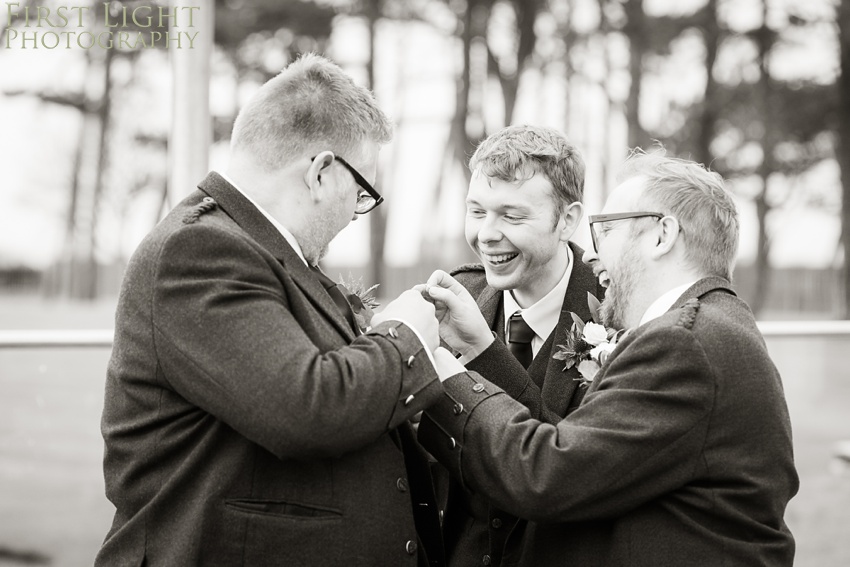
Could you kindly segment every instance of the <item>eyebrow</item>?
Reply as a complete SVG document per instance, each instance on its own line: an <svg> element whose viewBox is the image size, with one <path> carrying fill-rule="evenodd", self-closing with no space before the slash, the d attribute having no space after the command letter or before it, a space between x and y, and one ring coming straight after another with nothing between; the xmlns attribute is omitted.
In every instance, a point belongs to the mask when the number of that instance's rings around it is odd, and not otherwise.
<svg viewBox="0 0 850 567"><path fill-rule="evenodd" d="M531 208L525 205L513 204L502 204L495 208L498 210L507 210L518 211L531 212ZM482 207L482 205L477 201L473 199L466 199L466 204L474 206Z"/></svg>

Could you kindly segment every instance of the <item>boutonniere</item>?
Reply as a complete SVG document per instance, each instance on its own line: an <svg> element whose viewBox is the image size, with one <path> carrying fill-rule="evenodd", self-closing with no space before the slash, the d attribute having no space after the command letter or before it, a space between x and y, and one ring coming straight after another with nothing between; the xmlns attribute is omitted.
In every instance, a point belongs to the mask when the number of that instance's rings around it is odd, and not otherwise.
<svg viewBox="0 0 850 567"><path fill-rule="evenodd" d="M576 366L580 375L581 385L585 386L592 382L601 367L615 348L621 334L615 329L607 328L600 323L599 311L600 301L588 291L588 305L591 316L591 321L585 322L576 314L571 312L573 323L567 337L566 344L557 345L558 352L553 355L554 359L565 361L564 371Z"/></svg>
<svg viewBox="0 0 850 567"><path fill-rule="evenodd" d="M374 314L373 309L381 305L376 300L375 291L381 284L375 284L367 288L363 283L362 278L354 278L350 272L347 282L340 274L340 287L347 300L351 306L355 318L355 322L363 333L367 332L370 328L369 324Z"/></svg>

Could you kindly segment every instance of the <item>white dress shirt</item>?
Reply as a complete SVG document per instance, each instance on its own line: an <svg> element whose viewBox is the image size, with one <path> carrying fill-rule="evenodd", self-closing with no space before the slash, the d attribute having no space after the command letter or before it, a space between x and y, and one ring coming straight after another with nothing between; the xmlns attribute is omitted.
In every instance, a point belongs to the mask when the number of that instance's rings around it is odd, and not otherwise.
<svg viewBox="0 0 850 567"><path fill-rule="evenodd" d="M567 246L568 264L561 279L549 293L528 308L522 309L516 301L510 289L503 291L503 304L505 319L505 331L506 343L508 338L508 327L510 318L515 312L520 312L524 320L535 333L531 343L533 357L537 355L543 344L558 324L574 261L572 251Z"/></svg>
<svg viewBox="0 0 850 567"><path fill-rule="evenodd" d="M647 309L642 317L638 326L642 325L652 320L661 316L671 308L686 290L690 288L697 280L678 286L666 292L656 299Z"/></svg>

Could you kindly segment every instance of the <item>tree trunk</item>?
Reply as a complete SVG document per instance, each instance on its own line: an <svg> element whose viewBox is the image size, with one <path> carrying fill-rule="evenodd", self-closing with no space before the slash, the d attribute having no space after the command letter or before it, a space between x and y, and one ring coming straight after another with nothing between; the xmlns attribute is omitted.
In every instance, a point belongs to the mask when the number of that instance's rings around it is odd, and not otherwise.
<svg viewBox="0 0 850 567"><path fill-rule="evenodd" d="M627 0L624 4L627 20L623 30L629 41L630 58L629 63L629 72L631 80L626 108L626 115L628 127L628 144L630 148L641 147L648 141L647 135L640 122L639 110L641 95L641 84L643 69L643 56L647 48L646 33L646 18L643 8L643 0Z"/></svg>
<svg viewBox="0 0 850 567"><path fill-rule="evenodd" d="M703 33L706 52L705 63L707 77L704 98L703 110L700 120L699 136L697 142L696 161L707 165L711 163L712 157L710 146L714 136L714 129L718 114L717 83L713 75L713 68L715 63L720 41L720 30L717 18L717 0L710 0L704 10Z"/></svg>
<svg viewBox="0 0 850 567"><path fill-rule="evenodd" d="M473 14L475 6L475 1L469 1L463 15L463 20L460 25L463 55L463 67L456 91L455 112L450 127L450 138L449 142L455 159L462 167L467 185L472 178L467 166L468 153L474 145L467 134L466 123L469 106L468 101L469 97L471 72L470 67L470 51L474 35L473 26Z"/></svg>
<svg viewBox="0 0 850 567"><path fill-rule="evenodd" d="M101 103L98 110L99 133L98 138L98 154L94 185L94 194L91 215L91 224L89 228L88 258L84 267L86 271L84 284L80 290L80 297L84 299L96 299L98 292L98 261L96 255L98 236L99 211L104 190L104 178L108 166L109 148L108 137L110 125L112 86L112 74L111 69L114 56L114 50L108 48L105 52L104 69L104 87Z"/></svg>
<svg viewBox="0 0 850 567"><path fill-rule="evenodd" d="M763 14L762 28L755 33L759 51L760 76L758 86L758 90L762 108L762 121L763 125L762 142L763 158L758 173L762 181L762 193L755 198L758 227L758 242L756 262L754 295L751 299L751 308L756 315L760 314L766 303L769 288L771 273L769 262L770 240L765 223L770 209L768 202L769 178L775 170L774 152L776 143L775 124L776 114L768 58L774 42L774 34L767 24L767 0L763 0L762 8Z"/></svg>
<svg viewBox="0 0 850 567"><path fill-rule="evenodd" d="M386 212L386 205L373 210L369 215L369 223L370 255L371 261L367 286L385 281L385 265L384 258L387 221ZM368 0L365 5L369 28L369 46L367 66L367 74L370 89L375 90L375 81L374 58L376 51L376 29L380 14L380 0Z"/></svg>
<svg viewBox="0 0 850 567"><path fill-rule="evenodd" d="M850 2L841 1L838 8L838 22L841 57L841 74L839 80L839 118L838 129L839 139L837 156L840 167L842 184L842 241L843 253L844 319L850 319Z"/></svg>
<svg viewBox="0 0 850 567"><path fill-rule="evenodd" d="M536 36L534 26L539 7L537 0L514 0L513 5L516 21L518 40L516 73L512 76L505 76L501 71L497 63L488 49L491 62L498 76L503 93L504 105L504 125L511 125L517 98L518 90L522 74L534 50L536 42Z"/></svg>

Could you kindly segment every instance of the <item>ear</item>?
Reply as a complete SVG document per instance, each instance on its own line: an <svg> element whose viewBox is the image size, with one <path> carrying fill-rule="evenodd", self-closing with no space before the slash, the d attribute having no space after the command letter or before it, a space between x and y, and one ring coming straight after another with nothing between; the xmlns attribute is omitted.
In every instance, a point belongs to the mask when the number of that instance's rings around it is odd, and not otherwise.
<svg viewBox="0 0 850 567"><path fill-rule="evenodd" d="M558 224L559 240L565 243L570 240L577 229L583 217L583 206L580 202L576 201L565 208L559 219Z"/></svg>
<svg viewBox="0 0 850 567"><path fill-rule="evenodd" d="M304 181L310 191L313 201L318 203L322 199L327 188L327 180L323 178L323 174L328 174L327 169L333 164L335 157L333 153L329 151L322 151L313 159L304 175Z"/></svg>
<svg viewBox="0 0 850 567"><path fill-rule="evenodd" d="M666 254L670 253L680 236L680 227L677 219L670 216L666 216L660 220L656 229L658 232L657 241L651 252L652 259L659 259Z"/></svg>

